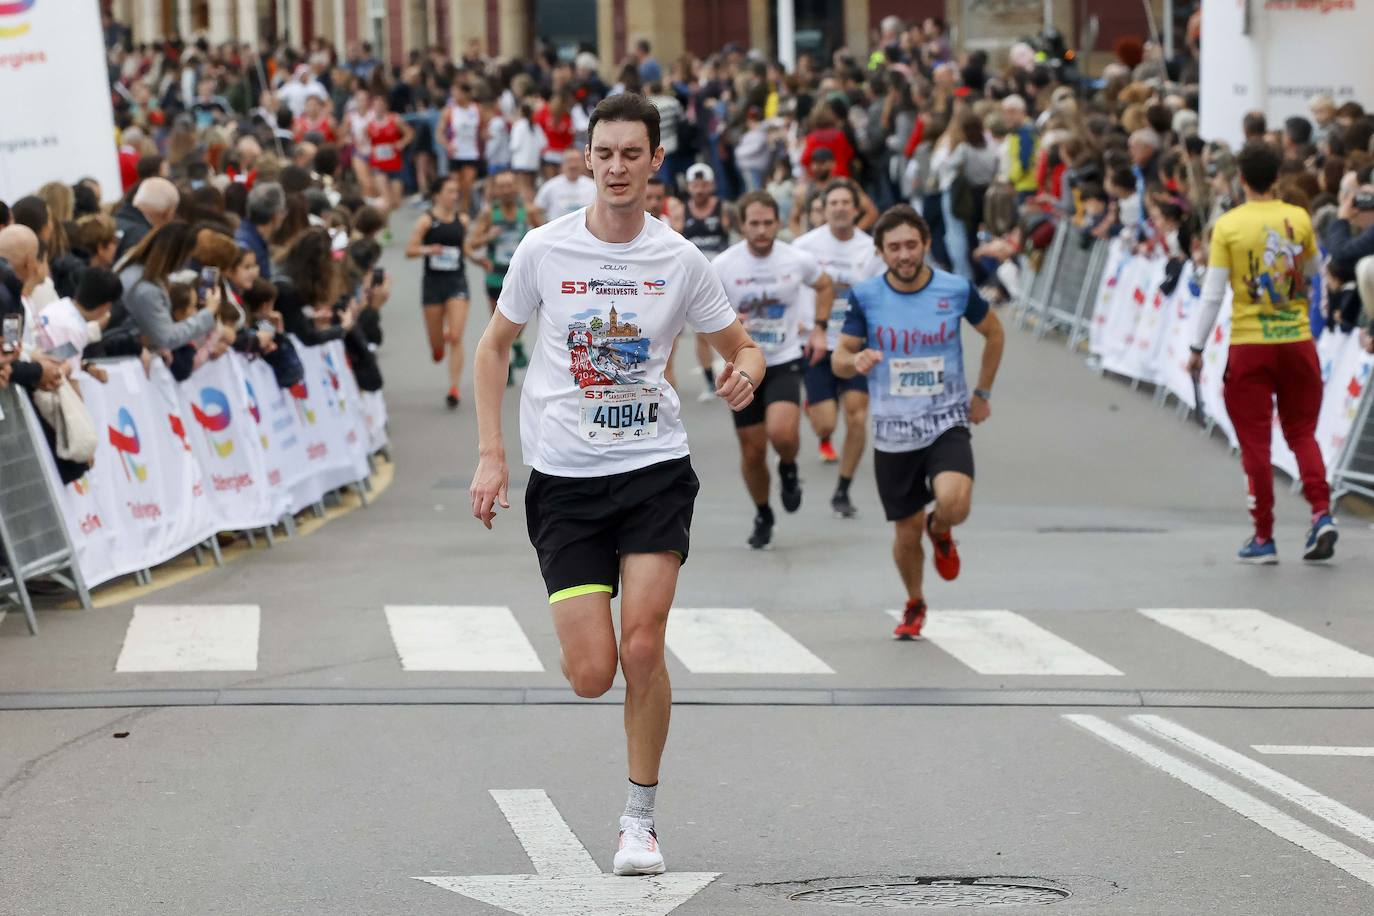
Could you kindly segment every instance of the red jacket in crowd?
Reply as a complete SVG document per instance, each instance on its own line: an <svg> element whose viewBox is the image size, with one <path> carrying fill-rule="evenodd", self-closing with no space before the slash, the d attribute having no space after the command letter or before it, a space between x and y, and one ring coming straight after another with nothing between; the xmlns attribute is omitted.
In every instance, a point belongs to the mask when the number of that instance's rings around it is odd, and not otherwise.
<svg viewBox="0 0 1374 916"><path fill-rule="evenodd" d="M823 147L830 149L834 155L835 165L833 173L834 177L851 177L850 166L855 154L852 146L842 130L835 128L821 128L813 131L807 135L801 158L802 167L809 169L811 158L816 149Z"/></svg>

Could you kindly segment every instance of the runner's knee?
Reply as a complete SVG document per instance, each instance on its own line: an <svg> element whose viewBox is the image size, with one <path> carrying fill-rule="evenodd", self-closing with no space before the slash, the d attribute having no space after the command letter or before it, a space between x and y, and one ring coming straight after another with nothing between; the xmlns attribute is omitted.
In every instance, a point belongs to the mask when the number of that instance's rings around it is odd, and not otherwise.
<svg viewBox="0 0 1374 916"><path fill-rule="evenodd" d="M564 663L565 674L575 693L582 698L595 698L603 695L610 690L615 678L615 661L613 657L608 665L604 660L596 659L591 660L583 659L574 660L565 658Z"/></svg>
<svg viewBox="0 0 1374 916"><path fill-rule="evenodd" d="M664 664L664 648L662 638L651 628L638 628L626 632L622 637L620 649L620 664L628 683L634 684L653 676Z"/></svg>

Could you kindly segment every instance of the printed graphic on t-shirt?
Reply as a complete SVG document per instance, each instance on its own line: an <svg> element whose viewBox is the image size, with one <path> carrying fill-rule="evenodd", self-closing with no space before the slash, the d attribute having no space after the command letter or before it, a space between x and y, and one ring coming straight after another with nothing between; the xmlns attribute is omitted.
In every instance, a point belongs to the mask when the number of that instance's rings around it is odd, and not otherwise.
<svg viewBox="0 0 1374 916"><path fill-rule="evenodd" d="M1261 252L1249 251L1245 282L1251 301L1279 308L1294 300L1306 300L1306 284L1302 268L1303 245L1295 239L1292 224L1284 220L1285 237L1272 227L1266 227L1264 248Z"/></svg>
<svg viewBox="0 0 1374 916"><path fill-rule="evenodd" d="M600 385L634 384L644 380L643 364L648 360L651 341L632 320L637 316L633 311L621 314L611 305L609 313L597 308L589 308L572 316L574 320L568 327L567 345L571 355L570 369L575 382L582 388Z"/></svg>
<svg viewBox="0 0 1374 916"><path fill-rule="evenodd" d="M738 307L741 319L750 337L762 347L778 347L788 340L787 320L788 304L772 296L765 290L747 292Z"/></svg>

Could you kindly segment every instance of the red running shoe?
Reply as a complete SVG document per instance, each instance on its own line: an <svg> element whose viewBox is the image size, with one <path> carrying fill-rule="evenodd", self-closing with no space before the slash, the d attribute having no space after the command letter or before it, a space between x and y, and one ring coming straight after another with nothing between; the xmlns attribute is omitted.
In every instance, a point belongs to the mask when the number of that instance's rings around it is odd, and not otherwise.
<svg viewBox="0 0 1374 916"><path fill-rule="evenodd" d="M919 638L926 617L927 607L924 600L908 600L905 606L902 620L893 631L894 638L900 640L907 640Z"/></svg>
<svg viewBox="0 0 1374 916"><path fill-rule="evenodd" d="M827 464L834 464L838 462L838 456L829 438L821 440L819 447L819 455L822 461Z"/></svg>
<svg viewBox="0 0 1374 916"><path fill-rule="evenodd" d="M938 536L932 529L933 516L928 516L926 526L935 549L933 560L937 572L944 580L951 581L957 578L960 572L961 565L957 547L950 531Z"/></svg>

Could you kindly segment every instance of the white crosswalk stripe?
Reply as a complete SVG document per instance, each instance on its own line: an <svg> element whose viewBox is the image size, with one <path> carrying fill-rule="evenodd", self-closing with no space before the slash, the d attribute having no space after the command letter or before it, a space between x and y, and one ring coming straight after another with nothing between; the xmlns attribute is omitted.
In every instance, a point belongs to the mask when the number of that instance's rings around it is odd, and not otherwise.
<svg viewBox="0 0 1374 916"><path fill-rule="evenodd" d="M670 613L667 628L667 646L690 672L704 674L834 674L833 670L812 652L766 617L751 609L729 608L675 608Z"/></svg>
<svg viewBox="0 0 1374 916"><path fill-rule="evenodd" d="M257 671L260 611L258 605L138 605L134 609L116 665L116 672Z"/></svg>
<svg viewBox="0 0 1374 916"><path fill-rule="evenodd" d="M1257 609L1176 608L1172 609L1141 609L1140 614L1275 677L1374 677L1374 658L1359 652Z"/></svg>
<svg viewBox="0 0 1374 916"><path fill-rule="evenodd" d="M543 672L544 668L535 650L509 608L502 606L423 606L387 605L384 610L394 645L405 671L487 672Z"/></svg>
<svg viewBox="0 0 1374 916"><path fill-rule="evenodd" d="M1122 671L1017 613L1006 610L942 610L930 612L922 631L923 636L976 672L987 675L1122 676ZM901 619L901 611L891 610L888 615Z"/></svg>

